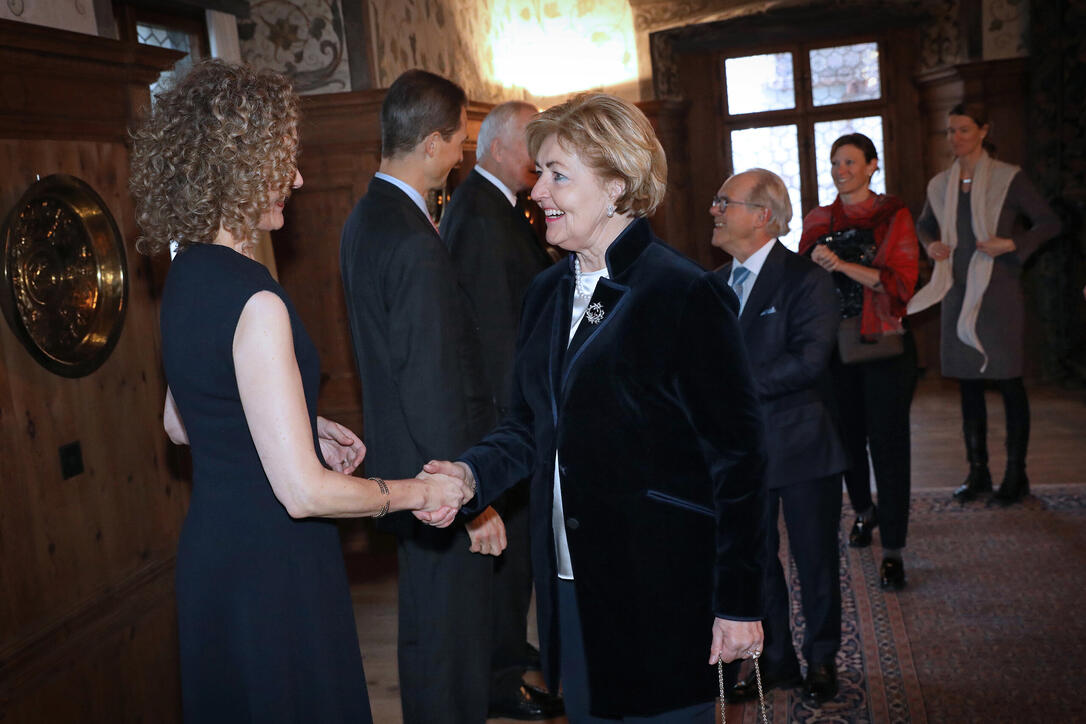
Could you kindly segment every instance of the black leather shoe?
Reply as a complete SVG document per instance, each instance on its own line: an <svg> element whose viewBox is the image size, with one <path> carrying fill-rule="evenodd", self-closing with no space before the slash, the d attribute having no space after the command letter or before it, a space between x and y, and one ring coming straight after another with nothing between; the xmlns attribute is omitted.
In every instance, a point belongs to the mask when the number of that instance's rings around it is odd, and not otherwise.
<svg viewBox="0 0 1086 724"><path fill-rule="evenodd" d="M513 693L503 696L499 695L490 703L488 718L506 718L520 720L538 720L555 718L565 715L564 703L561 697L529 684L522 680L520 685Z"/></svg>
<svg viewBox="0 0 1086 724"><path fill-rule="evenodd" d="M878 524L877 509L873 507L870 519L865 519L857 517L851 530L849 536L849 546L859 548L870 546L872 539L872 531Z"/></svg>
<svg viewBox="0 0 1086 724"><path fill-rule="evenodd" d="M755 672L753 666L746 678L738 682L726 696L727 701L734 703L757 700L760 696ZM782 676L763 671L762 680L762 690L766 693L775 688L787 689L796 687L804 682L799 671Z"/></svg>
<svg viewBox="0 0 1086 724"><path fill-rule="evenodd" d="M834 699L838 692L837 672L834 664L821 664L810 666L804 684L803 697L806 702L819 705Z"/></svg>
<svg viewBox="0 0 1086 724"><path fill-rule="evenodd" d="M1005 507L1009 506L1022 500L1029 494L1029 484L1024 465L1016 466L1009 464L1004 478L999 489L992 497L989 502Z"/></svg>
<svg viewBox="0 0 1086 724"><path fill-rule="evenodd" d="M974 500L980 496L991 492L993 487L990 473L986 464L980 465L971 465L969 474L963 483L953 493L954 499L962 503Z"/></svg>
<svg viewBox="0 0 1086 724"><path fill-rule="evenodd" d="M895 558L884 558L880 566L880 587L885 590L902 591L906 586L906 577L902 560Z"/></svg>

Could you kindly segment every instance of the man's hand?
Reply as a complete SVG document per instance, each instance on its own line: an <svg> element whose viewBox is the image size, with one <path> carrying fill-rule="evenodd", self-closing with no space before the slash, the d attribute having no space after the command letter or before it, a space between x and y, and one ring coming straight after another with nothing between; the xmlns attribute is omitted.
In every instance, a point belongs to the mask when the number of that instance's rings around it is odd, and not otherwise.
<svg viewBox="0 0 1086 724"><path fill-rule="evenodd" d="M334 470L349 475L360 465L364 458L366 451L365 446L354 432L340 424L319 416L316 420L317 426L317 435L322 455L326 463Z"/></svg>
<svg viewBox="0 0 1086 724"><path fill-rule="evenodd" d="M712 639L709 664L715 666L719 660L726 663L743 658L753 658L754 652L761 653L765 641L761 621L740 621L716 618L712 628Z"/></svg>
<svg viewBox="0 0 1086 724"><path fill-rule="evenodd" d="M474 553L497 556L503 552L507 545L506 533L504 523L498 514L493 508L489 506L466 525L471 542L470 551Z"/></svg>

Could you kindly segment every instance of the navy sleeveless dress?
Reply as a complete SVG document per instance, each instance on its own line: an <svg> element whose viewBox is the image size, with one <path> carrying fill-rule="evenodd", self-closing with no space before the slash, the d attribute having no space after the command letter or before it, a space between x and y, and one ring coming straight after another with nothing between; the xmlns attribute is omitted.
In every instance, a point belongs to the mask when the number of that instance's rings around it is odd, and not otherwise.
<svg viewBox="0 0 1086 724"><path fill-rule="evenodd" d="M285 722L368 723L372 721L337 526L327 519L292 519L274 495L249 432L237 388L232 352L234 332L244 305L253 294L268 289L281 297L289 312L295 350L317 449L315 422L320 360L288 297L263 266L227 247L201 244L186 248L172 263L163 294L161 318L165 372L190 441L193 464L193 492L179 543L176 576L184 721L191 723Z"/></svg>

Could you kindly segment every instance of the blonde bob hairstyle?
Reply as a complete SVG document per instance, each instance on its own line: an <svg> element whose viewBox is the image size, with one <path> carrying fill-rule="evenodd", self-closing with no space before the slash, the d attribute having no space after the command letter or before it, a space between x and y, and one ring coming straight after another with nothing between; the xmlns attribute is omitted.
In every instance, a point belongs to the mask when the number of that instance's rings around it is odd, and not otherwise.
<svg viewBox="0 0 1086 724"><path fill-rule="evenodd" d="M289 196L295 176L298 147L298 101L289 81L281 74L208 59L197 64L176 86L156 96L148 118L133 132L129 188L135 202L136 220L142 232L135 245L141 253L151 254L167 250L172 240L181 248L213 242L221 226L241 242L256 243L259 218L269 207L273 191L283 199Z"/></svg>
<svg viewBox="0 0 1086 724"><path fill-rule="evenodd" d="M640 218L651 215L663 200L666 191L667 163L665 154L646 116L631 103L612 95L601 93L582 93L559 105L549 108L527 124L526 133L530 156L536 158L545 139L553 135L565 151L574 154L587 166L605 180L617 179L624 184L624 192L614 201L617 212Z"/></svg>

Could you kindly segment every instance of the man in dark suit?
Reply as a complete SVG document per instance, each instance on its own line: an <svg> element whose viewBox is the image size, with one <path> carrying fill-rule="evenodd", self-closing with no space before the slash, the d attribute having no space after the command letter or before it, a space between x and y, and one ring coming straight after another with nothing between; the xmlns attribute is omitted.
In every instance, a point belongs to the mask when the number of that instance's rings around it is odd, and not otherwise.
<svg viewBox="0 0 1086 724"><path fill-rule="evenodd" d="M379 171L345 223L341 240L341 267L356 358L362 383L365 433L368 445L367 474L387 478L413 477L428 460L455 455L481 438L497 420L486 381L478 337L469 304L458 284L455 269L426 209L424 193L443 186L451 169L460 162L466 135L466 97L462 88L437 75L413 69L402 74L389 88L381 109L382 157ZM479 724L486 719L490 675L493 560L469 551L472 543L463 523L437 530L404 515L388 522L398 538L399 580L399 674L404 724ZM503 535L487 533L477 552L498 555ZM495 527L488 518L479 524L484 528Z"/></svg>
<svg viewBox="0 0 1086 724"><path fill-rule="evenodd" d="M517 208L517 194L532 188L537 178L525 139L525 127L538 110L526 102L512 101L496 106L482 122L478 138L475 168L457 188L441 220L440 229L477 321L489 391L501 416L507 411L511 391L515 342L524 293L535 276L551 264L523 210ZM528 486L526 480L510 490L467 526L475 549L482 546L481 536L503 524L507 547L495 563L492 677L490 696L490 716L530 720L560 716L564 710L560 698L523 681L527 649L527 619L531 593L528 511ZM475 535L476 523L485 519L497 525L479 526L480 534Z"/></svg>
<svg viewBox="0 0 1086 724"><path fill-rule="evenodd" d="M806 258L789 251L775 238L787 233L792 214L787 190L781 178L764 169L752 169L725 180L710 208L714 221L712 244L733 256L733 261L717 270L740 299L740 322L765 420L769 462L767 470L767 540L765 645L761 659L764 689L804 685L804 698L818 704L832 699L837 693L835 658L840 645L841 605L839 574L838 529L842 497L840 474L847 464L832 412L828 369L839 321L839 303L830 275ZM778 513L782 509L799 577L802 606L806 624L802 647L809 669L805 682L792 644L788 588L779 559ZM729 699L740 701L758 697L757 683L753 671L732 689Z"/></svg>

